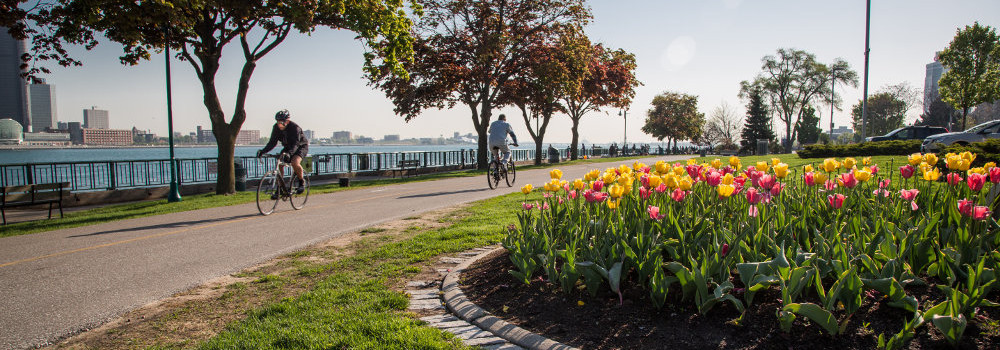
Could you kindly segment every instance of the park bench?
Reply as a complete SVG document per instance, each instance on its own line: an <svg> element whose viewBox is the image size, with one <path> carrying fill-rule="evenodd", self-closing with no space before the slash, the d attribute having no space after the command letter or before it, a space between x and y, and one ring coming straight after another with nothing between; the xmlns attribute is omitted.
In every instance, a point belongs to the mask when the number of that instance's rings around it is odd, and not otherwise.
<svg viewBox="0 0 1000 350"><path fill-rule="evenodd" d="M737 155L737 151L735 150L722 150L717 153L721 156L733 156Z"/></svg>
<svg viewBox="0 0 1000 350"><path fill-rule="evenodd" d="M398 161L396 169L394 169L394 178L395 176L395 172L400 172L401 176L406 174L408 169L410 172L415 174L419 166L419 160L414 159L410 160L404 160L406 159Z"/></svg>
<svg viewBox="0 0 1000 350"><path fill-rule="evenodd" d="M65 196L69 195L69 182L63 182L61 183L54 183L8 186L0 188L0 216L2 216L3 224L6 224L5 209L11 207L27 206L49 204L49 217L51 220L53 205L57 203L59 207L60 217L63 217L62 201Z"/></svg>

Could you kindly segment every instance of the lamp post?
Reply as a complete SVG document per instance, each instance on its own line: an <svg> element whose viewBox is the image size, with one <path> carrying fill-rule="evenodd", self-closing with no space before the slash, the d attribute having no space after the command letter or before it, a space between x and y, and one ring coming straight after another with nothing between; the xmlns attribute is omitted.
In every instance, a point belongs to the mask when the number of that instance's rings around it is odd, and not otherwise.
<svg viewBox="0 0 1000 350"><path fill-rule="evenodd" d="M867 108L868 86L869 60L870 46L869 47L870 27L870 8L871 0L868 0L866 10L866 30L865 53L864 84L862 106L862 130L861 141L865 140L866 136L866 124Z"/></svg>
<svg viewBox="0 0 1000 350"><path fill-rule="evenodd" d="M623 132L623 143L622 147L624 148L627 144L627 115L628 109L624 109L619 111L619 115L624 117L623 118L624 127Z"/></svg>
<svg viewBox="0 0 1000 350"><path fill-rule="evenodd" d="M834 121L833 121L835 105L835 93L834 93L836 78L835 72L839 69L835 68L831 70L831 108L830 127L829 134L831 142L833 141L833 135Z"/></svg>
<svg viewBox="0 0 1000 350"><path fill-rule="evenodd" d="M171 178L169 194L167 198L168 202L180 202L182 199L179 192L179 188L174 147L174 135L172 119L171 75L170 64L170 54L169 43L165 47L166 86L167 107L168 121L168 133L170 173Z"/></svg>

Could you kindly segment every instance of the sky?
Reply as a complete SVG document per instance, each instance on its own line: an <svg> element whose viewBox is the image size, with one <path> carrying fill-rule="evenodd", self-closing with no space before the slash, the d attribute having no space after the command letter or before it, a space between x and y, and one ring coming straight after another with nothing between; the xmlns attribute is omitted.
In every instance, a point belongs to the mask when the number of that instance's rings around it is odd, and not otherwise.
<svg viewBox="0 0 1000 350"><path fill-rule="evenodd" d="M657 142L640 131L654 96L667 90L698 96L698 109L708 116L720 104L727 103L743 116L745 101L738 99L739 82L752 79L761 72L761 58L786 47L812 52L820 62L829 64L839 57L847 61L860 78L858 87L835 86L844 102L832 116L837 127L850 124L850 108L862 98L865 39L865 1L739 0L680 1L676 0L590 0L593 20L585 29L591 40L612 48L622 48L637 55L637 77L642 83L624 119L617 109L588 113L581 121L580 133L583 143L638 142ZM377 139L389 134L399 134L402 138L452 136L454 132L475 134L469 107L460 104L449 110L430 109L408 123L393 113L391 102L379 91L371 89L361 74L363 47L350 31L322 29L308 35L294 34L259 62L250 83L246 106L248 117L242 129L255 129L267 134L277 110L288 109L298 124L324 138L341 129ZM926 66L951 40L958 29L976 22L1000 29L1000 0L963 0L947 2L926 0L875 0L871 6L869 95L885 86L906 82L922 91ZM70 52L84 63L82 67L55 67L45 78L55 86L59 121L82 121L83 110L95 106L109 111L111 128L149 130L159 135L167 135L167 116L164 55L159 54L135 66L120 65L121 46L105 42L90 52L75 46ZM186 134L200 126L211 129L199 83L189 63L175 60L171 62L174 130ZM242 55L237 45L231 45L223 54L222 69L216 80L227 116L232 114ZM549 126L545 142L567 143L571 140L570 121L566 115L556 115ZM522 144L532 143L518 109L500 109L493 114L506 113ZM830 124L829 104L817 106L824 131ZM910 112L909 124L919 113L919 106Z"/></svg>

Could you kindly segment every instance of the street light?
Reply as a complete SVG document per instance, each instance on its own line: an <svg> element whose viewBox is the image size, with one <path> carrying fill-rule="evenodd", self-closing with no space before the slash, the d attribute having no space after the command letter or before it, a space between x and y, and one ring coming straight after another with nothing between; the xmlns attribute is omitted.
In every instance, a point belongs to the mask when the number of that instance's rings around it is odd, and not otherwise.
<svg viewBox="0 0 1000 350"><path fill-rule="evenodd" d="M627 144L627 115L628 109L624 109L619 111L619 116L623 117L624 128L623 133L623 143L622 147L624 148Z"/></svg>
<svg viewBox="0 0 1000 350"><path fill-rule="evenodd" d="M867 109L868 87L869 59L870 47L869 43L870 31L870 14L871 0L868 0L866 10L866 27L865 54L864 81L862 105L862 134L861 139L866 140L866 125Z"/></svg>
<svg viewBox="0 0 1000 350"><path fill-rule="evenodd" d="M170 55L169 42L165 47L166 86L168 124L169 162L170 173L171 177L170 188L168 195L168 202L180 202L182 199L179 192L179 188L176 164L174 148L174 134L172 122L172 111Z"/></svg>
<svg viewBox="0 0 1000 350"><path fill-rule="evenodd" d="M831 142L833 141L833 133L834 123L833 119L834 115L835 95L834 91L836 79L835 76L836 71L840 69L834 67L831 71L831 110L830 125L830 129L829 134Z"/></svg>

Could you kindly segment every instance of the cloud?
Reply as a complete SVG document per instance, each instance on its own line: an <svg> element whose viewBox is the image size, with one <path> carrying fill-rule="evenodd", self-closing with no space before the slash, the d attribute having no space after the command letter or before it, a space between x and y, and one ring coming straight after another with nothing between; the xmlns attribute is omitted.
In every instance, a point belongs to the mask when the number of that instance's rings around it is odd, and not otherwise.
<svg viewBox="0 0 1000 350"><path fill-rule="evenodd" d="M669 71L676 71L682 68L690 62L694 57L696 53L696 42L691 36L682 36L673 40L661 56L661 64Z"/></svg>

